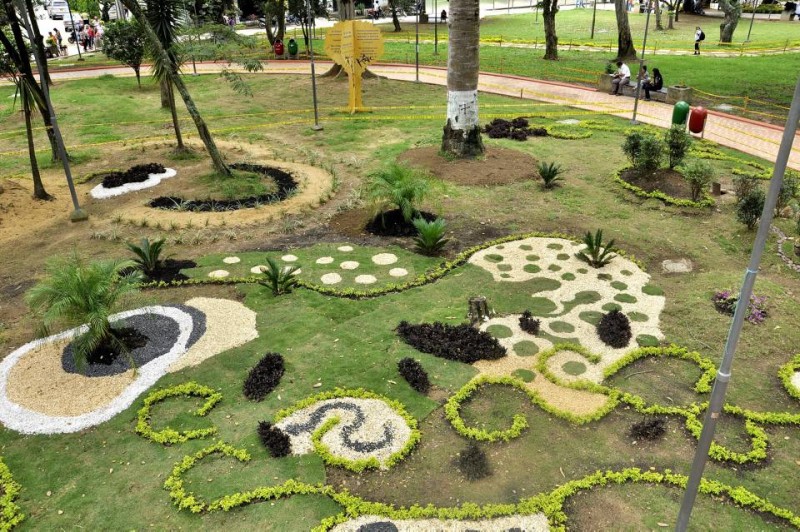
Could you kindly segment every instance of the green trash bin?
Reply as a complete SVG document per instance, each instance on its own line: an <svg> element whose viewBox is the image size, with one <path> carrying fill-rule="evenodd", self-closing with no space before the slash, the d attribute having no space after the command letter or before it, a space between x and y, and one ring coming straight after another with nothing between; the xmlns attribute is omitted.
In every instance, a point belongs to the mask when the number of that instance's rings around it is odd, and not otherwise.
<svg viewBox="0 0 800 532"><path fill-rule="evenodd" d="M290 58L294 59L297 58L298 50L298 45L295 39L291 38L288 43L288 51Z"/></svg>
<svg viewBox="0 0 800 532"><path fill-rule="evenodd" d="M690 108L689 104L684 101L677 101L674 106L672 116L672 125L685 125L686 123Z"/></svg>

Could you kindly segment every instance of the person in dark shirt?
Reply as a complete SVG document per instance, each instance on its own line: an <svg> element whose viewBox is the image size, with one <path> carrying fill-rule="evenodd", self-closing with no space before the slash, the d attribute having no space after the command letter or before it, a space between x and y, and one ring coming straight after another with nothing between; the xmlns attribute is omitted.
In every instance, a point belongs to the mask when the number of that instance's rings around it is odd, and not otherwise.
<svg viewBox="0 0 800 532"><path fill-rule="evenodd" d="M645 92L645 101L651 101L650 92L651 90L658 91L663 88L663 79L659 69L654 67L653 72L653 77L651 81L645 82L642 86Z"/></svg>

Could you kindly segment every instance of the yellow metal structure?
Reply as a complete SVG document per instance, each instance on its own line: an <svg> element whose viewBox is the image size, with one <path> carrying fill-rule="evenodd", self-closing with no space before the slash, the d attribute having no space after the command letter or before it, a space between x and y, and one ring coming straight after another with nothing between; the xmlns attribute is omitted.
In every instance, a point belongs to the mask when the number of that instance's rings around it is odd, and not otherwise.
<svg viewBox="0 0 800 532"><path fill-rule="evenodd" d="M338 64L342 66L349 78L349 102L348 107L351 114L363 110L361 80L364 72L372 62L376 61L383 53L383 40L380 30L369 22L348 20L339 22L327 32L325 40L325 52Z"/></svg>

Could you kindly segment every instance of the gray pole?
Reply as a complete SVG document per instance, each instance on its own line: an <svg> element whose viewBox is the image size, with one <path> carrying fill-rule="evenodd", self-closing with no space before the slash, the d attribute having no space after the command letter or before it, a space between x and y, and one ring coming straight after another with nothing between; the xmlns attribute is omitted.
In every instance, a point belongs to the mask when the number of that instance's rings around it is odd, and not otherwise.
<svg viewBox="0 0 800 532"><path fill-rule="evenodd" d="M435 40L434 55L438 55L438 14L439 16L438 9L437 0L434 0L434 24Z"/></svg>
<svg viewBox="0 0 800 532"><path fill-rule="evenodd" d="M416 37L415 46L416 68L415 67L416 74L415 81L419 84L419 19L421 6L421 2L419 0L416 4Z"/></svg>
<svg viewBox="0 0 800 532"><path fill-rule="evenodd" d="M647 11L646 24L643 41L642 51L639 63L639 67L636 78L635 99L633 113L631 121L631 124L637 125L636 117L637 115L640 91L641 80L638 78L642 71L646 49L646 45L648 33L650 15L651 11L649 1L647 7Z"/></svg>
<svg viewBox="0 0 800 532"><path fill-rule="evenodd" d="M750 258L729 332L722 361L716 376L703 426L675 528L676 532L685 532L691 513L700 483L717 422L723 407L726 390L731 376L731 366L745 317L746 310L750 299L776 205L777 200L800 117L800 79L798 79L770 184Z"/></svg>
<svg viewBox="0 0 800 532"><path fill-rule="evenodd" d="M593 13L591 30L591 34L590 38L593 39L594 37L595 26L596 16L596 10L597 0L593 0Z"/></svg>
<svg viewBox="0 0 800 532"><path fill-rule="evenodd" d="M79 57L77 61L84 61L81 55L80 50L80 43L78 34L76 30L75 23L71 9L70 3L68 1L67 3L71 23L73 28L72 32L74 36L77 49Z"/></svg>
<svg viewBox="0 0 800 532"><path fill-rule="evenodd" d="M756 0L753 0L753 12L751 17L751 21L749 26L748 35L745 41L746 42L750 42L750 36L752 29L755 15L756 7Z"/></svg>
<svg viewBox="0 0 800 532"><path fill-rule="evenodd" d="M65 149L63 140L57 122L55 113L49 93L49 89L43 69L45 59L40 52L39 47L32 43L42 88L48 107L53 130L59 152L59 156L63 165L74 209L70 216L70 220L74 222L88 220L88 214L80 208L78 198L75 190L67 154ZM29 16L24 0L14 0L26 29L30 40L34 34Z"/></svg>
<svg viewBox="0 0 800 532"><path fill-rule="evenodd" d="M311 37L309 29L308 41L309 43L309 53L311 65L312 93L314 109L314 126L311 128L316 131L323 130L323 127L319 124L317 94L315 76L315 66L313 48L313 40ZM307 20L309 23L309 28L312 20L311 0L308 0L306 5L307 9Z"/></svg>

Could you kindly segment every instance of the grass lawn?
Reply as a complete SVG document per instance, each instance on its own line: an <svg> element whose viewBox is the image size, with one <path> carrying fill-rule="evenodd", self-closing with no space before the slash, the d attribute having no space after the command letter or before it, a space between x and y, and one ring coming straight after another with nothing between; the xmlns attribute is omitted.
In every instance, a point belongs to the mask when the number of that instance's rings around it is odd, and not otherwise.
<svg viewBox="0 0 800 532"><path fill-rule="evenodd" d="M480 265L465 262L423 286L358 301L303 288L277 298L259 284L205 285L148 290L128 305L180 303L197 296L238 300L255 312L259 338L159 380L156 389L195 380L219 391L224 398L203 418L187 414L202 404L199 399L171 398L153 407L153 427L185 430L216 426L216 437L167 446L148 441L133 431L143 396L110 421L76 434L24 436L0 429L2 456L22 490L17 500L29 529L92 528L114 529L185 528L251 530L255 523L269 530L308 530L340 512L343 489L364 501L395 505L516 504L543 492L552 501L554 488L603 470L620 471L630 467L687 474L697 441L685 430L683 414L666 415L666 434L653 442L632 439L630 426L650 417L623 403L590 423L578 425L539 408L520 389L496 383L482 387L464 404L461 416L468 428L507 430L515 413L525 415L529 428L507 442L481 442L493 474L470 482L452 464L471 441L454 430L441 405L479 373L478 367L426 354L401 341L394 330L400 322L463 324L469 296L484 295L498 314L514 316L543 299L566 310L540 312L544 325L582 304L570 289L559 295L555 283L538 278L520 282L497 280ZM232 143L227 155L234 160L249 149L261 148L278 157L334 169L341 183L335 197L295 216L238 229L241 238L188 241L179 232L145 223L140 227L118 223L113 212L90 202L91 225L52 228L8 242L15 253L0 284L15 309L22 309L20 283L31 282L46 256L75 249L94 257L127 257L122 241L166 237L167 252L199 263L185 274L203 280L211 270L226 268L234 276L245 276L268 256L302 267L301 279L317 283L330 267L322 257L359 262L358 269L340 269L342 289L361 286L352 274L375 275L375 289L393 281L386 269L402 267L413 278L446 260L415 255L410 239L340 235L328 227L329 220L362 205L360 191L367 174L414 146L437 145L443 120L426 108L408 110L413 102L444 101L444 88L379 80L365 82L365 103L376 101L388 108L352 119L339 110L346 98L344 82L321 80L324 132L315 135L286 115L304 108L308 79L253 76L255 99L219 97L229 88L215 76L186 77L191 91L218 138ZM670 207L657 200L637 198L616 185L610 176L627 162L620 148L627 121L592 115L605 126L578 140L534 136L524 143L484 138L486 146L521 150L536 159L564 166L564 185L548 192L531 180L490 187L448 186L423 206L448 220L448 256L496 238L536 231L565 233L578 237L599 228L623 250L637 258L665 297L659 323L664 345L675 343L718 363L731 318L715 311L710 299L715 290L738 288L754 236L737 223L731 201L704 210ZM259 420L273 421L279 411L313 395L336 388L362 388L397 401L418 421L422 439L407 457L388 470L356 472L324 463L324 452L273 459L260 444L256 431ZM158 108L158 89L149 83L139 92L132 78L107 78L59 83L53 92L68 144L78 144L74 172L79 176L165 153L130 139L163 135L170 116ZM755 413L798 413L798 400L790 396L775 375L797 353L800 279L775 254L772 235L754 291L768 297L769 316L763 325L744 325L727 402ZM567 525L576 528L653 528L674 522L681 491L673 486L612 483L566 498ZM767 459L747 465L710 461L705 478L748 490L795 515L800 514L796 485L800 441L797 424L761 423L768 437ZM698 365L679 359L649 358L632 363L602 384L641 397L649 405L687 408L708 398L695 390ZM163 485L177 463L219 439L248 452L252 458L244 463L215 453L183 473L184 489L205 500L295 480L311 487L307 493L198 515L175 507ZM695 520L700 529L713 520L732 530L791 528L786 521L742 510L723 497L700 496ZM241 386L249 371L267 351L283 354L286 370L277 388L258 404L244 399ZM532 123L546 125L571 116L568 109L486 95L484 115L530 116ZM751 449L742 415L724 415L717 442L740 454ZM428 396L414 391L397 371L397 362L406 356L420 360L434 387ZM0 137L6 150L24 149L20 119L2 101L11 119L0 122ZM723 184L754 159L723 149L738 160L709 160ZM210 185L200 161L166 161L190 184ZM0 344L3 355L13 351L32 330L30 321L18 320ZM686 274L663 273L662 260L690 258L695 270ZM26 156L3 157L3 175L24 173ZM529 356L533 386L547 377L533 371L537 356ZM44 171L49 183L63 178L50 166ZM158 195L157 188L140 193L135 202ZM381 253L396 257L391 265L373 259ZM114 230L117 238L92 238L97 232ZM115 105L113 123L104 111ZM226 227L203 229L224 235ZM94 184L78 185L81 195ZM275 102L293 102L281 110ZM49 245L34 247L38 237Z"/></svg>

